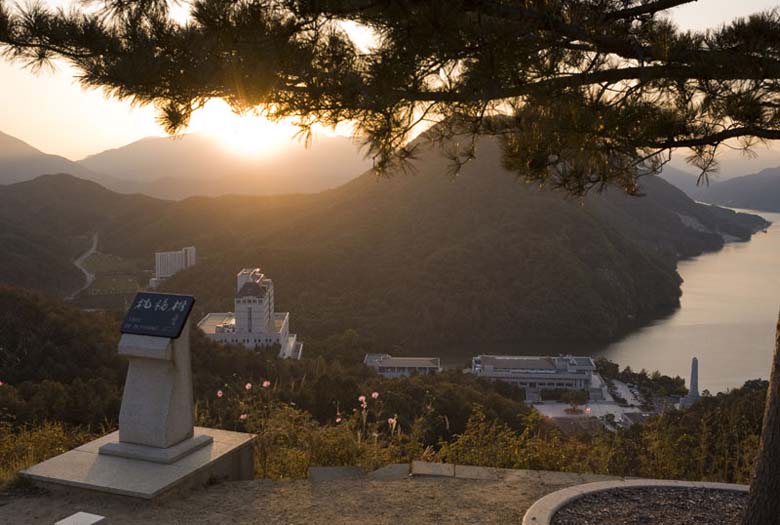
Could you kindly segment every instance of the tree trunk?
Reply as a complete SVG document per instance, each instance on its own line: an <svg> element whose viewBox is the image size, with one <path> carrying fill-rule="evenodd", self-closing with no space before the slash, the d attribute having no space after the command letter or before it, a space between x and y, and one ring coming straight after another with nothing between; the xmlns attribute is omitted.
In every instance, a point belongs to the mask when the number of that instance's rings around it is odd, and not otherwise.
<svg viewBox="0 0 780 525"><path fill-rule="evenodd" d="M780 319L778 319L775 348L765 408L760 445L752 481L746 514L743 520L743 525L780 525Z"/></svg>

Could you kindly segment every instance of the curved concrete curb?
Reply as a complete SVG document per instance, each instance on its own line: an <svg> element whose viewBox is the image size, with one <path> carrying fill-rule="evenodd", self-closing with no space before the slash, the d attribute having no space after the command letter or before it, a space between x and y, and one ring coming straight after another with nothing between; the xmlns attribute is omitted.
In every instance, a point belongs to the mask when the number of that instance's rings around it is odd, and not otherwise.
<svg viewBox="0 0 780 525"><path fill-rule="evenodd" d="M749 486L743 485L722 483L643 479L596 482L566 488L552 493L536 501L528 510L523 519L523 525L550 525L556 512L567 504L579 498L589 494L615 489L628 488L674 487L697 488L703 488L744 492L749 491Z"/></svg>

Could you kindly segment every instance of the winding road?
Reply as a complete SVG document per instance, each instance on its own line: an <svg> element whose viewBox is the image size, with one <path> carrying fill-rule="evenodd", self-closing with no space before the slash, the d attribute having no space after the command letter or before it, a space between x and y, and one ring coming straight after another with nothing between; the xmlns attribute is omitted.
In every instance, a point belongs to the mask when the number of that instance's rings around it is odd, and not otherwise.
<svg viewBox="0 0 780 525"><path fill-rule="evenodd" d="M87 270L83 265L84 261L93 254L95 253L98 243L98 233L93 234L91 247L76 259L73 263L85 276L85 284L67 297L66 300L72 301L80 292L88 288L95 280L95 275Z"/></svg>

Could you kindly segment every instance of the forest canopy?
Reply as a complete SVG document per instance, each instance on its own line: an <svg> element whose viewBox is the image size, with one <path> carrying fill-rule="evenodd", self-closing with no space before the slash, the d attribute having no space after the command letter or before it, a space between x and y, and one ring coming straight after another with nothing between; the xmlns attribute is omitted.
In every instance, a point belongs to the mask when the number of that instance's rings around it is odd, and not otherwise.
<svg viewBox="0 0 780 525"><path fill-rule="evenodd" d="M166 0L110 0L70 11L48 9L37 4L20 9L0 0L0 50L8 57L38 66L59 57L76 65L83 85L103 88L114 97L157 106L161 123L171 134L185 129L192 112L214 97L226 100L236 111L257 111L273 119L292 117L306 134L315 123L330 126L349 121L366 143L379 173L415 157L410 138L436 121L432 141L464 135L451 152L454 170L475 155L475 135L494 134L503 137L506 165L523 178L559 187L577 195L611 183L635 194L638 176L658 171L676 148L686 148L703 176L716 169L715 152L728 139L742 148L780 137L780 121L777 78L780 71L780 14L776 11L760 13L705 32L680 31L669 18L669 9L694 0L528 0L523 2L474 0L387 1L351 0L193 0L186 24L173 20ZM372 36L372 46L358 46L349 34L357 28Z"/></svg>

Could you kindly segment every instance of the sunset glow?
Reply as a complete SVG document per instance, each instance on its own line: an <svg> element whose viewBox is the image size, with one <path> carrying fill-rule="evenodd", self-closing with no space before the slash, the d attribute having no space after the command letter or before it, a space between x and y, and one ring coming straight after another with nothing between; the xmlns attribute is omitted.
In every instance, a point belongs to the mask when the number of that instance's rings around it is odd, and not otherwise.
<svg viewBox="0 0 780 525"><path fill-rule="evenodd" d="M249 114L245 115L239 115L231 111L230 107L222 100L214 99L207 103L205 107L194 113L186 133L197 133L212 136L226 148L238 154L250 156L261 156L270 154L279 147L292 141L298 129L289 122L274 123L261 116Z"/></svg>

